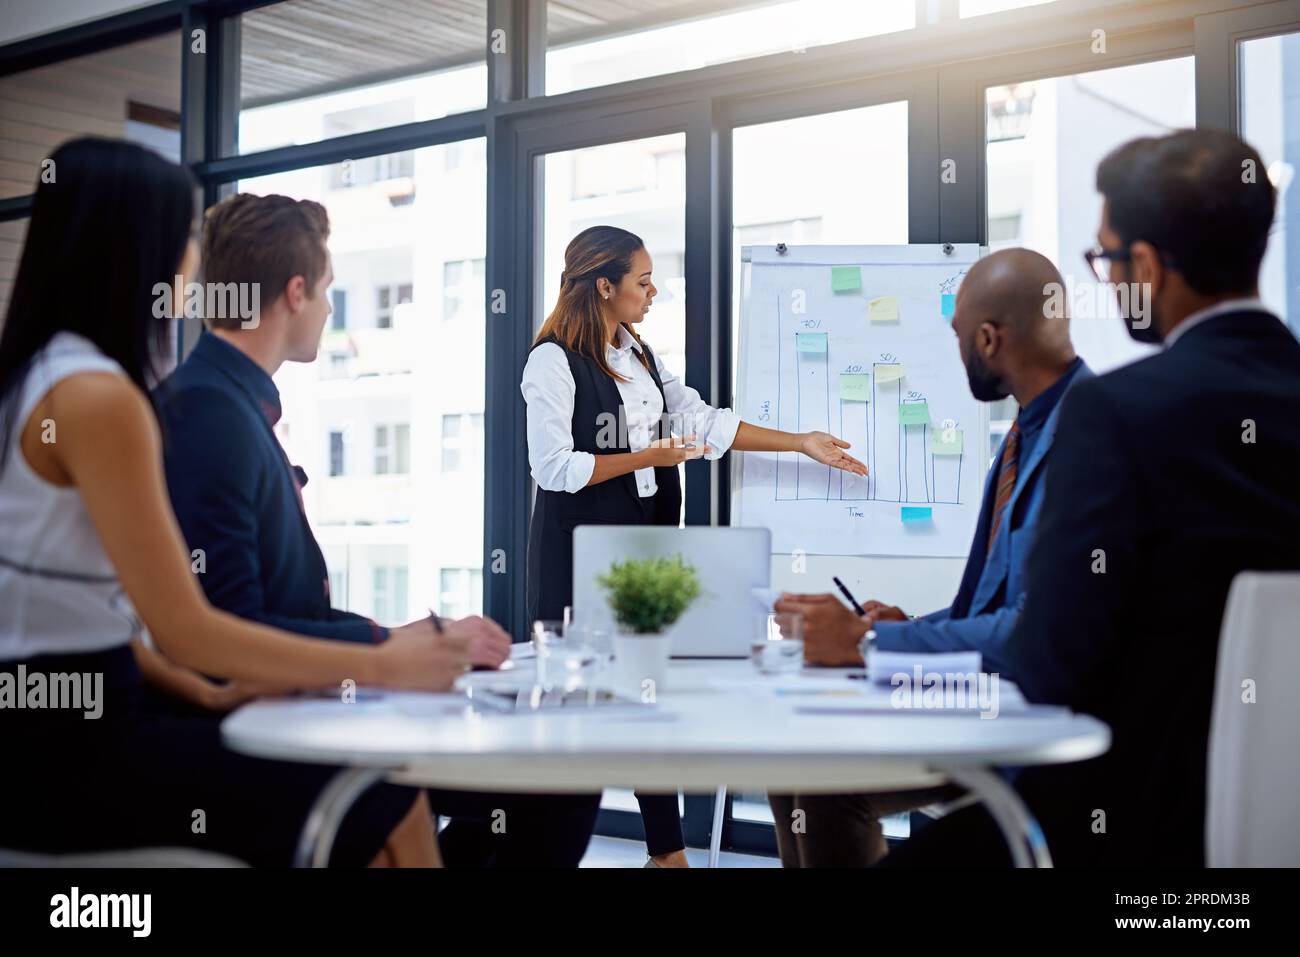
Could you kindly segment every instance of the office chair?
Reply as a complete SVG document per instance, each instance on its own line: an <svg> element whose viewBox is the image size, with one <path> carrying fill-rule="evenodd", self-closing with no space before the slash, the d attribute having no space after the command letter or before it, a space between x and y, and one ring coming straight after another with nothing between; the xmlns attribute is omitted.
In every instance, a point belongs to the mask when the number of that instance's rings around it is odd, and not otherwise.
<svg viewBox="0 0 1300 957"><path fill-rule="evenodd" d="M1300 819L1294 797L1300 790L1300 750L1295 747L1296 728L1300 727L1300 642L1300 573L1242 572L1232 582L1221 630L1209 741L1207 774L1206 861L1211 867L1300 866Z"/></svg>

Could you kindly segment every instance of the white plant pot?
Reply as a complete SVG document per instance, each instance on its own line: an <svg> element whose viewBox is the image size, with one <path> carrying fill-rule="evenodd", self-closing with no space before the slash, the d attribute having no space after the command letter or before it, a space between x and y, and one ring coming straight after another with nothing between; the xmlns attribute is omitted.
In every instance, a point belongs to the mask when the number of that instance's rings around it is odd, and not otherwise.
<svg viewBox="0 0 1300 957"><path fill-rule="evenodd" d="M665 686L670 655L671 635L667 632L648 634L620 632L614 636L614 653L615 659L613 669L615 690L619 693L647 703L655 702L658 694Z"/></svg>

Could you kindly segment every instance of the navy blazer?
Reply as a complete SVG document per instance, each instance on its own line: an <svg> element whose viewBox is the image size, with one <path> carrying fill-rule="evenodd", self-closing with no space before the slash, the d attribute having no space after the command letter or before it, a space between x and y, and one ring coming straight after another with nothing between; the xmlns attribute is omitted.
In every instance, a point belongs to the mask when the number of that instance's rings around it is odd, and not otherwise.
<svg viewBox="0 0 1300 957"><path fill-rule="evenodd" d="M877 646L884 650L925 652L980 651L983 669L1016 680L1005 649L1025 602L1027 562L1044 496L1046 468L1065 395L1061 395L1024 462L1019 463L1016 483L997 536L989 549L988 542L1001 447L986 480L983 500L968 562L952 606L908 622L877 622ZM1065 394L1094 375L1085 363L1080 362L1065 388ZM982 563L976 560L987 553Z"/></svg>
<svg viewBox="0 0 1300 957"><path fill-rule="evenodd" d="M236 615L304 635L367 643L386 639L388 632L365 617L331 608L326 563L303 510L297 478L272 428L280 415L279 393L269 375L247 356L214 335L204 333L188 358L154 393L163 429L166 476L172 505L189 548L203 553L191 559L208 599L215 606Z"/></svg>
<svg viewBox="0 0 1300 957"><path fill-rule="evenodd" d="M1081 384L1063 401L1055 453L1032 557L1025 610L1006 648L1025 698L1095 715L1112 729L1111 751L1098 759L1058 767L1025 769L1017 783L1042 825L1057 862L1198 867L1204 865L1207 750L1221 621L1231 581L1243 570L1300 570L1300 343L1276 316L1247 308L1211 317L1188 330L1167 350ZM1284 678L1260 675L1260 686L1273 677L1275 694L1295 693Z"/></svg>

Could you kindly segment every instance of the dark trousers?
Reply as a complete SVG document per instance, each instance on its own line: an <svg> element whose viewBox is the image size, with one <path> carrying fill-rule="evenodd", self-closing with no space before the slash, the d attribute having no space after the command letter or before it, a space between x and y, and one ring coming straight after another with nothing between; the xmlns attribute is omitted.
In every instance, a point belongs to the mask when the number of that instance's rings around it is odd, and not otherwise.
<svg viewBox="0 0 1300 957"><path fill-rule="evenodd" d="M649 857L655 857L683 850L685 846L680 819L678 796L675 792L670 794L643 794L635 792L642 818Z"/></svg>
<svg viewBox="0 0 1300 957"><path fill-rule="evenodd" d="M981 869L1010 867L1012 862L1006 841L997 825L983 805L974 805L927 824L919 833L913 835L880 861L879 866L889 868L977 868Z"/></svg>
<svg viewBox="0 0 1300 957"><path fill-rule="evenodd" d="M576 868L584 855L593 831L599 807L599 795L579 794L500 794L477 792L430 790L428 796L435 813L452 818L437 836L445 867L463 869L533 867Z"/></svg>
<svg viewBox="0 0 1300 957"><path fill-rule="evenodd" d="M789 868L870 867L887 857L888 849L880 821L882 817L954 799L964 792L950 785L923 789L870 793L769 795L778 847L783 866Z"/></svg>

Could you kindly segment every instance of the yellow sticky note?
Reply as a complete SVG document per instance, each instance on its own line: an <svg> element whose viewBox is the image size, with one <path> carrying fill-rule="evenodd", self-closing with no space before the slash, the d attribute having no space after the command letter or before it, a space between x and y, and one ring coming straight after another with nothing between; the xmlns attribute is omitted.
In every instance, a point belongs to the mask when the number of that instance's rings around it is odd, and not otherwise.
<svg viewBox="0 0 1300 957"><path fill-rule="evenodd" d="M899 321L899 312L897 298L893 296L881 296L868 301L868 320L873 323L887 323Z"/></svg>
<svg viewBox="0 0 1300 957"><path fill-rule="evenodd" d="M840 375L840 396L841 400L868 402L870 397L870 374L846 373Z"/></svg>
<svg viewBox="0 0 1300 957"><path fill-rule="evenodd" d="M878 384L892 382L900 380L905 377L905 367L900 363L890 364L876 365L873 370Z"/></svg>

